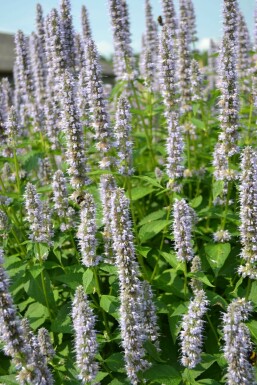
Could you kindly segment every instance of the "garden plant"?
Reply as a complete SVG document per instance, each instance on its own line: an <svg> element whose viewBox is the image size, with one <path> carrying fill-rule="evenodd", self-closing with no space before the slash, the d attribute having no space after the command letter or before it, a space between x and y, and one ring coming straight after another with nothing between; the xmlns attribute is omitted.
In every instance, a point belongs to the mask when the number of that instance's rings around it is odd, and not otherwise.
<svg viewBox="0 0 257 385"><path fill-rule="evenodd" d="M40 4L36 7L36 29L29 37L19 30L15 36L14 82L5 78L0 81L0 236L0 384L5 385L91 385L95 384L110 385L181 385L256 384L257 296L257 7L253 43L237 0L222 0L222 38L220 42L211 41L209 55L196 51L197 34L193 0L179 0L178 16L172 0L161 0L163 14L154 19L150 0L145 0L145 31L139 56L134 55L131 44L128 0L108 0L110 22L112 26L114 47L113 64L115 83L107 86L103 81L96 44L93 39L87 9L83 5L81 15L82 34L74 32L70 0L61 0L59 8L45 14Z"/></svg>

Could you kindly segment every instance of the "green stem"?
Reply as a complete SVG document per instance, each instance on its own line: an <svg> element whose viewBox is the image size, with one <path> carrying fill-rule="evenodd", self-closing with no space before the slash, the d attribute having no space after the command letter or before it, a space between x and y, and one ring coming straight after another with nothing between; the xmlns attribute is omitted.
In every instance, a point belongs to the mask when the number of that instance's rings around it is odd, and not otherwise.
<svg viewBox="0 0 257 385"><path fill-rule="evenodd" d="M21 190L20 178L19 171L19 165L17 157L16 148L14 148L13 151L14 162L15 168L16 180L18 193L20 194Z"/></svg>
<svg viewBox="0 0 257 385"><path fill-rule="evenodd" d="M219 341L219 337L210 318L211 317L207 314L206 313L206 317L210 326L211 329L214 335L216 340L217 340L218 345L220 345Z"/></svg>
<svg viewBox="0 0 257 385"><path fill-rule="evenodd" d="M100 300L101 297L101 290L100 283L98 275L98 270L97 266L93 268L94 280L95 278L96 291ZM105 329L109 338L110 338L111 334L110 328L107 316L106 317L106 313L101 307L101 312L102 314L105 327Z"/></svg>
<svg viewBox="0 0 257 385"><path fill-rule="evenodd" d="M245 297L247 301L249 297L251 292L252 285L252 281L249 277L248 279L247 287L246 292L246 294Z"/></svg>

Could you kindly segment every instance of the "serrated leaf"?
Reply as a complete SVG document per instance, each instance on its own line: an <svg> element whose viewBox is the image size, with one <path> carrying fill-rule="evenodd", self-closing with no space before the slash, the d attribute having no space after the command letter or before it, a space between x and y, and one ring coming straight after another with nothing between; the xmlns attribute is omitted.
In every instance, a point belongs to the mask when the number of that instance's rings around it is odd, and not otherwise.
<svg viewBox="0 0 257 385"><path fill-rule="evenodd" d="M64 304L60 309L57 314L51 325L51 330L56 333L63 333L72 334L73 332L71 319L70 315L71 311L71 305L67 304Z"/></svg>
<svg viewBox="0 0 257 385"><path fill-rule="evenodd" d="M28 295L34 299L41 304L47 307L50 306L50 308L55 308L55 302L54 297L52 292L51 283L48 273L44 270L42 273L35 278L34 278L30 272L27 273L27 281L25 285L24 284L24 288ZM44 287L43 284L43 280L44 282Z"/></svg>
<svg viewBox="0 0 257 385"><path fill-rule="evenodd" d="M131 199L134 201L138 200L150 194L155 191L153 187L145 186L142 186L138 187L134 187L131 191Z"/></svg>
<svg viewBox="0 0 257 385"><path fill-rule="evenodd" d="M139 231L139 237L142 243L152 238L161 232L165 227L169 226L172 222L171 220L159 220L148 223L142 226Z"/></svg>
<svg viewBox="0 0 257 385"><path fill-rule="evenodd" d="M224 181L220 181L221 180L217 181L214 181L212 189L213 196L213 200L215 200L221 193L224 189Z"/></svg>
<svg viewBox="0 0 257 385"><path fill-rule="evenodd" d="M30 324L31 328L36 330L37 329L44 323L48 316L49 315L47 307L46 307L39 303L33 303L31 304L30 304L25 314L25 317L29 319Z"/></svg>
<svg viewBox="0 0 257 385"><path fill-rule="evenodd" d="M151 368L144 372L144 378L145 378L151 381L155 381L152 383L156 383L166 385L179 385L181 381L181 376L179 372L173 367L168 365L164 365L158 364L160 365L153 365Z"/></svg>
<svg viewBox="0 0 257 385"><path fill-rule="evenodd" d="M208 286L213 287L214 287L209 280L206 275L202 272L197 272L193 273L189 273L188 275L189 277L193 277L200 281Z"/></svg>
<svg viewBox="0 0 257 385"><path fill-rule="evenodd" d="M115 372L124 372L125 370L124 368L125 364L124 360L123 355L122 353L114 353L106 359L105 362L110 369Z"/></svg>
<svg viewBox="0 0 257 385"><path fill-rule="evenodd" d="M143 225L159 219L164 218L165 218L167 214L165 210L158 210L148 215L141 220L138 225L141 226Z"/></svg>
<svg viewBox="0 0 257 385"><path fill-rule="evenodd" d="M85 290L86 293L89 294L93 293L95 289L95 283L93 271L89 268L84 272L83 277L83 286Z"/></svg>
<svg viewBox="0 0 257 385"><path fill-rule="evenodd" d="M198 196L190 201L189 204L192 208L196 208L201 205L203 198L200 194L199 196Z"/></svg>
<svg viewBox="0 0 257 385"><path fill-rule="evenodd" d="M0 376L0 382L1 384L10 385L17 385L20 383L16 381L16 375L12 374L13 375Z"/></svg>
<svg viewBox="0 0 257 385"><path fill-rule="evenodd" d="M225 262L231 250L231 247L229 243L218 243L216 244L209 244L205 246L205 250L207 255L207 259L210 265L216 276L217 276L220 269L221 269Z"/></svg>
<svg viewBox="0 0 257 385"><path fill-rule="evenodd" d="M110 295L102 295L100 301L100 305L107 313L111 314L114 318L119 319L119 308L120 304L118 298L115 297Z"/></svg>

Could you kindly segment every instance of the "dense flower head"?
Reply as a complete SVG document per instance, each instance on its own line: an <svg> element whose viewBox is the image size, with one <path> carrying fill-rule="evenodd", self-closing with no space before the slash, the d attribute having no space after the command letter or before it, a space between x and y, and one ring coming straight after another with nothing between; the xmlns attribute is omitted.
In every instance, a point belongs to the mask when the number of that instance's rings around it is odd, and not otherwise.
<svg viewBox="0 0 257 385"><path fill-rule="evenodd" d="M179 124L179 115L177 111L178 106L176 82L176 59L173 47L175 47L171 36L171 32L168 27L164 26L160 37L159 58L160 88L161 93L163 97L165 108L164 114L166 118L168 130L168 133L166 145L167 153L167 161L166 165L167 173L170 179L174 179L182 176L184 168L183 165L183 150L184 146L181 126Z"/></svg>
<svg viewBox="0 0 257 385"><path fill-rule="evenodd" d="M111 228L112 215L111 212L111 201L112 191L117 187L116 184L114 177L111 175L106 174L101 176L100 183L100 197L102 205L103 215L104 232L103 233L105 253L105 256L109 259L112 252Z"/></svg>
<svg viewBox="0 0 257 385"><path fill-rule="evenodd" d="M27 183L25 191L25 206L27 215L26 216L27 221L29 222L31 234L29 235L30 239L36 242L40 242L51 243L52 234L52 230L50 214L49 209L46 204L44 206L42 201L41 201L34 185L30 183Z"/></svg>
<svg viewBox="0 0 257 385"><path fill-rule="evenodd" d="M46 65L44 61L45 57L45 54L38 35L33 32L29 37L30 59L31 70L34 87L34 97L38 107L43 108L45 93L46 79Z"/></svg>
<svg viewBox="0 0 257 385"><path fill-rule="evenodd" d="M66 68L70 70L71 71L75 69L75 65L74 32L72 20L70 0L61 0L60 5L60 27L63 50L64 55L66 64Z"/></svg>
<svg viewBox="0 0 257 385"><path fill-rule="evenodd" d="M48 73L54 74L54 81L52 86L57 94L56 95L57 98L60 84L64 71L66 67L66 59L65 54L62 37L62 29L59 15L57 9L52 9L48 16L47 15L45 23L46 37L46 51L47 67Z"/></svg>
<svg viewBox="0 0 257 385"><path fill-rule="evenodd" d="M19 137L20 133L20 128L17 115L16 110L14 106L11 106L8 112L8 114L5 126L6 128L7 142L11 147L15 146L17 142L17 138Z"/></svg>
<svg viewBox="0 0 257 385"><path fill-rule="evenodd" d="M96 209L93 197L90 193L85 193L84 196L83 204L81 208L80 215L80 222L77 233L77 237L79 241L79 245L82 258L82 263L87 267L94 266L98 264L100 260L100 257L96 255L97 242L96 239L97 226L96 225Z"/></svg>
<svg viewBox="0 0 257 385"><path fill-rule="evenodd" d="M85 48L86 78L88 99L96 143L96 147L99 152L99 156L103 163L100 162L100 167L108 169L110 165L110 160L106 159L106 163L104 163L104 158L106 154L112 146L112 135L107 107L107 103L104 94L103 84L101 78L101 71L99 63L98 53L94 41L88 38Z"/></svg>
<svg viewBox="0 0 257 385"><path fill-rule="evenodd" d="M85 43L87 40L92 38L92 34L90 25L89 20L87 8L86 8L84 4L81 9L81 15L82 33L82 35L83 37Z"/></svg>
<svg viewBox="0 0 257 385"><path fill-rule="evenodd" d="M229 242L231 239L231 235L228 230L219 229L213 234L213 238L214 242L221 242L219 243Z"/></svg>
<svg viewBox="0 0 257 385"><path fill-rule="evenodd" d="M224 0L223 5L223 36L220 53L219 64L219 76L220 74L219 86L221 93L219 104L220 110L219 121L220 119L221 132L219 135L219 141L223 143L226 158L227 157L232 157L238 150L237 142L238 134L238 122L239 100L238 92L237 65L236 59L238 43L238 7L237 0Z"/></svg>
<svg viewBox="0 0 257 385"><path fill-rule="evenodd" d="M140 372L148 367L148 362L144 359L145 351L143 344L147 337L144 327L144 312L143 314L144 305L142 302L143 297L142 286L138 278L139 270L138 264L136 260L135 255L131 222L129 214L129 202L122 189L118 188L112 194L111 202L112 228L113 249L115 254L118 271L120 291L120 298L121 302L120 309L120 323L123 349L125 354L125 364L127 373L130 380L133 385L138 385L140 382L138 376Z"/></svg>
<svg viewBox="0 0 257 385"><path fill-rule="evenodd" d="M2 137L3 132L5 129L5 124L7 120L9 111L9 109L13 104L13 91L9 82L8 78L3 78L0 83L0 133Z"/></svg>
<svg viewBox="0 0 257 385"><path fill-rule="evenodd" d="M257 153L250 147L246 147L242 155L241 164L240 187L239 185L240 197L240 220L241 218L240 232L241 242L243 246L241 252L241 256L245 261L245 265L239 267L239 271L243 276L247 276L257 279L257 230L256 232L257 224Z"/></svg>
<svg viewBox="0 0 257 385"><path fill-rule="evenodd" d="M191 62L190 72L191 80L191 89L192 101L197 101L202 99L202 75L200 71L199 64L196 60L193 59Z"/></svg>
<svg viewBox="0 0 257 385"><path fill-rule="evenodd" d="M53 176L53 181L52 183L53 193L54 211L58 217L61 222L61 231L64 231L70 228L74 225L74 218L75 212L73 208L69 206L68 194L67 189L66 182L66 178L61 170L57 170Z"/></svg>
<svg viewBox="0 0 257 385"><path fill-rule="evenodd" d="M127 7L126 0L108 0L109 6L109 10L111 18L111 22L113 31L114 51L115 52L114 59L114 64L115 74L118 80L129 80L134 78L134 73L132 53L131 45L130 26L128 16L128 11Z"/></svg>
<svg viewBox="0 0 257 385"><path fill-rule="evenodd" d="M66 136L66 159L69 166L68 173L71 179L71 184L74 189L82 187L90 181L87 176L88 168L86 163L85 146L83 136L83 131L79 113L76 103L75 92L75 85L73 77L70 72L66 70L62 80L61 102L62 108L61 114L62 118L62 127Z"/></svg>
<svg viewBox="0 0 257 385"><path fill-rule="evenodd" d="M190 301L187 313L183 315L182 326L179 337L180 337L181 350L182 354L181 361L182 365L188 368L193 368L201 361L201 357L203 341L203 334L204 322L203 317L207 311L208 301L205 294L204 290L199 290L195 292L195 296Z"/></svg>
<svg viewBox="0 0 257 385"><path fill-rule="evenodd" d="M178 33L178 21L176 15L176 13L173 0L163 0L161 1L164 19L164 24L168 27L171 32L171 35L175 43Z"/></svg>
<svg viewBox="0 0 257 385"><path fill-rule="evenodd" d="M173 229L175 245L175 249L177 254L177 259L184 262L189 261L193 258L194 254L192 244L192 232L193 226L195 219L195 214L192 208L186 203L185 198L180 200L176 200L174 204L174 215L173 213L174 218Z"/></svg>
<svg viewBox="0 0 257 385"><path fill-rule="evenodd" d="M196 25L196 19L194 7L193 0L187 0L187 4L188 22L188 26L190 31L189 35L189 39L190 43L194 43L198 40L197 36Z"/></svg>
<svg viewBox="0 0 257 385"><path fill-rule="evenodd" d="M249 330L244 322L248 319L250 314L252 311L252 305L243 298L236 298L231 302L223 316L223 329L225 345L224 348L224 355L228 363L227 374L227 385L234 385L241 384L248 385L252 385L256 384L253 369L248 357L252 347Z"/></svg>
<svg viewBox="0 0 257 385"><path fill-rule="evenodd" d="M145 330L146 334L150 341L154 344L158 351L159 349L160 351L159 340L158 342L159 332L159 327L157 322L158 320L156 315L157 311L156 306L153 299L153 294L152 289L150 285L147 281L143 281L142 284L142 289L143 297L142 301L143 307L143 330Z"/></svg>
<svg viewBox="0 0 257 385"><path fill-rule="evenodd" d="M214 172L214 176L216 180L223 180L227 182L228 181L235 180L237 176L235 170L229 168L229 164L227 155L226 150L226 145L222 142L218 142L215 147L214 149L213 160Z"/></svg>
<svg viewBox="0 0 257 385"><path fill-rule="evenodd" d="M191 98L190 75L190 50L189 46L190 40L190 31L188 23L188 17L187 0L180 0L180 19L179 23L178 46L178 75L180 95L180 109L182 114L191 110L191 103L190 105Z"/></svg>
<svg viewBox="0 0 257 385"><path fill-rule="evenodd" d="M121 96L118 101L116 116L116 122L114 128L115 146L117 150L117 162L118 172L122 175L128 175L128 176L133 174L132 159L132 151L133 147L131 133L131 120L130 105L126 97Z"/></svg>
<svg viewBox="0 0 257 385"><path fill-rule="evenodd" d="M44 328L40 328L38 331L37 340L38 338L38 344L42 355L49 360L53 358L55 354L55 351L52 344L48 330Z"/></svg>
<svg viewBox="0 0 257 385"><path fill-rule="evenodd" d="M96 338L95 324L96 320L85 293L83 287L79 286L76 290L72 306L72 314L73 326L75 333L75 343L76 363L79 370L79 378L85 383L95 384L94 380L98 372L98 365L95 359L95 357L98 351L98 346Z"/></svg>

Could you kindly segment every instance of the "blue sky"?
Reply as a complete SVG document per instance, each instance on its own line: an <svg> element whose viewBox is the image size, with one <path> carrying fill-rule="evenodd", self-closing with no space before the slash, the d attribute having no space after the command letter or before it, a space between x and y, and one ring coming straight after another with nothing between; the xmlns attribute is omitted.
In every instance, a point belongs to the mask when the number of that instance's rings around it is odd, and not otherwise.
<svg viewBox="0 0 257 385"><path fill-rule="evenodd" d="M59 0L0 0L0 31L14 33L20 28L26 33L31 33L34 29L35 11L36 3L40 1L46 14L51 8L58 7ZM80 11L83 4L87 7L89 14L94 38L101 54L109 55L112 51L112 34L108 9L108 0L71 0L74 25L76 30L80 32ZM209 38L219 39L222 30L221 15L222 0L193 0L196 12L198 33L200 47L205 48L208 43ZM139 52L141 43L141 36L145 29L144 8L144 0L127 0L129 6L132 36L132 44L135 51ZM250 32L253 34L253 20L255 0L239 0L240 6L246 18ZM151 0L156 20L161 13L161 9L160 0ZM178 0L174 0L176 8L178 9Z"/></svg>

